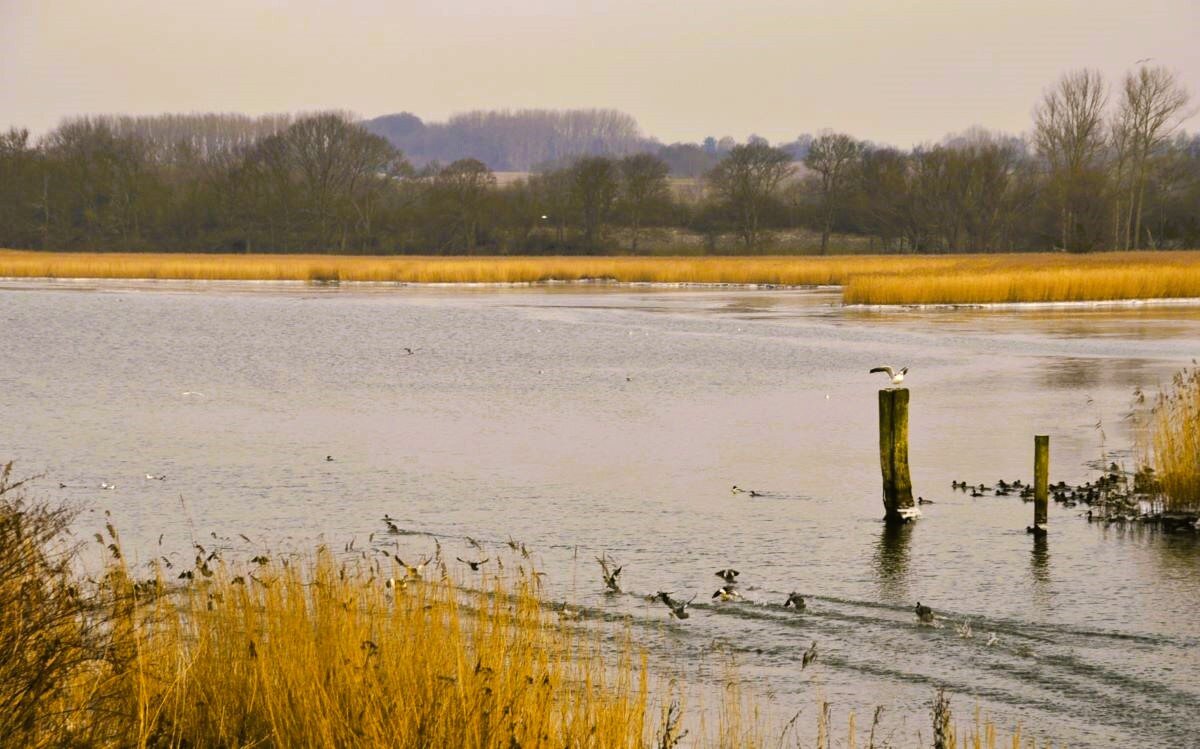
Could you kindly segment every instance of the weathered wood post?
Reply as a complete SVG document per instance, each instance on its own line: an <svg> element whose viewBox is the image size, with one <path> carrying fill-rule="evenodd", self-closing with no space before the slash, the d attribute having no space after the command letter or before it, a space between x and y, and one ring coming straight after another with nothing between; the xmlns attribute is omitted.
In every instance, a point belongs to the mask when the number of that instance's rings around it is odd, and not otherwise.
<svg viewBox="0 0 1200 749"><path fill-rule="evenodd" d="M1048 518L1049 435L1035 435L1035 442L1034 471L1035 475L1034 486L1034 526L1038 528L1045 528Z"/></svg>
<svg viewBox="0 0 1200 749"><path fill-rule="evenodd" d="M908 459L908 416L909 392L907 388L879 390L880 455L883 486L883 499L885 507L885 521L889 523L903 522L911 518L915 513Z"/></svg>

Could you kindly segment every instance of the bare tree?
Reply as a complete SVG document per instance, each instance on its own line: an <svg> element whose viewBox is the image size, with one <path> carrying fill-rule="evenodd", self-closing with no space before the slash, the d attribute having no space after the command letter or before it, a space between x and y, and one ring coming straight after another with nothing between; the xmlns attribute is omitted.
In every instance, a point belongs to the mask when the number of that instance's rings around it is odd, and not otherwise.
<svg viewBox="0 0 1200 749"><path fill-rule="evenodd" d="M669 194L668 165L660 158L651 154L637 154L626 157L619 162L621 180L620 185L620 201L631 230L631 250L636 252L642 223L646 216L665 200Z"/></svg>
<svg viewBox="0 0 1200 749"><path fill-rule="evenodd" d="M847 134L824 132L812 141L804 160L805 165L817 174L822 223L821 254L826 254L834 217L846 198L850 184L850 176L857 163L862 150L862 145Z"/></svg>
<svg viewBox="0 0 1200 749"><path fill-rule="evenodd" d="M577 161L571 170L572 179L571 193L580 216L584 245L591 250L597 245L604 227L610 216L618 193L618 172L615 162L605 157L585 157Z"/></svg>
<svg viewBox="0 0 1200 749"><path fill-rule="evenodd" d="M785 152L760 142L734 146L727 155L707 176L707 181L718 199L732 212L741 238L747 250L756 247L760 240L760 223L764 209L784 180L793 173L790 156Z"/></svg>
<svg viewBox="0 0 1200 749"><path fill-rule="evenodd" d="M1035 142L1039 155L1048 163L1050 182L1058 201L1061 242L1064 249L1088 249L1083 217L1092 208L1085 203L1093 198L1088 188L1094 186L1095 176L1102 162L1104 147L1103 116L1107 101L1107 92L1103 77L1098 71L1085 69L1067 73L1045 94L1035 110Z"/></svg>
<svg viewBox="0 0 1200 749"><path fill-rule="evenodd" d="M1141 233L1146 187L1156 167L1156 158L1188 115L1187 108L1189 97L1187 90L1168 68L1143 66L1125 76L1120 105L1114 119L1111 137L1118 155L1118 179L1122 178L1128 193L1123 223L1118 217L1119 247L1132 250L1142 245Z"/></svg>
<svg viewBox="0 0 1200 749"><path fill-rule="evenodd" d="M479 229L489 192L496 184L496 177L484 163L476 159L460 159L443 168L437 175L434 181L436 189L444 199L454 226L453 236L468 251L474 251L478 240Z"/></svg>

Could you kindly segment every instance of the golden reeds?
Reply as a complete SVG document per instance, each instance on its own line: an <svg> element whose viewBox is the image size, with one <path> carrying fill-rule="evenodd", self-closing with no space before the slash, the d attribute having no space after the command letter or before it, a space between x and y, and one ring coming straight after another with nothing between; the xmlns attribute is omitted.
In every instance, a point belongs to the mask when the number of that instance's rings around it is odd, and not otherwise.
<svg viewBox="0 0 1200 749"><path fill-rule="evenodd" d="M714 731L700 725L690 736L672 687L652 697L646 658L629 643L604 651L597 631L585 623L565 623L549 613L530 574L485 577L480 589L463 589L448 579L418 581L390 558L330 554L324 547L305 560L274 561L261 554L245 563L228 563L200 546L193 566L174 577L157 565L148 579L133 578L114 526L94 536L106 561L101 575L81 580L71 570L74 548L62 545L70 515L24 501L6 466L0 474L0 697L0 743L31 747L84 746L176 747L257 746L533 747L538 746L645 747L705 746L748 747L772 745L753 702L741 696L736 673L730 672ZM976 732L993 748L995 731L976 717ZM830 741L828 714L823 712L822 737ZM855 744L854 716L849 717L849 745Z"/></svg>
<svg viewBox="0 0 1200 749"><path fill-rule="evenodd" d="M1193 368L1176 373L1169 389L1159 394L1151 414L1149 429L1152 452L1152 463L1158 483L1161 488L1165 508L1174 511L1200 511L1200 369Z"/></svg>
<svg viewBox="0 0 1200 749"><path fill-rule="evenodd" d="M382 282L403 283L534 283L593 280L632 283L834 285L844 286L844 301L853 304L889 304L1084 301L1200 297L1200 252L1137 252L1070 255L1060 253L933 256L731 257L463 257L287 255L222 255L55 253L4 250L0 252L0 277Z"/></svg>

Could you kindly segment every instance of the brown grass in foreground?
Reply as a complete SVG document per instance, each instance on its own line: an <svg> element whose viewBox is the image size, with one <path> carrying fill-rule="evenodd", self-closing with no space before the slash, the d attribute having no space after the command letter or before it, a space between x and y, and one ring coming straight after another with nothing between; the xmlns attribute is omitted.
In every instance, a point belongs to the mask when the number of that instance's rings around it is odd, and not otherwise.
<svg viewBox="0 0 1200 749"><path fill-rule="evenodd" d="M0 250L0 277L225 280L355 281L411 283L536 283L552 281L606 280L620 282L806 285L842 285L847 304L973 303L1071 301L1200 297L1200 252L1136 252L1081 255L1053 254L1004 254L943 256L723 257L381 257L312 255L219 255L55 253Z"/></svg>
<svg viewBox="0 0 1200 749"><path fill-rule="evenodd" d="M1193 368L1176 373L1169 389L1159 395L1151 413L1149 432L1152 450L1152 464L1163 495L1165 509L1173 511L1200 510L1200 369Z"/></svg>
<svg viewBox="0 0 1200 749"><path fill-rule="evenodd" d="M78 580L67 565L76 549L63 543L70 515L26 500L10 480L11 464L0 475L0 745L30 747L87 746L158 747L528 747L723 747L802 746L800 738L785 744L791 724L770 741L752 704L740 697L734 673L711 730L702 719L690 736L672 689L652 694L645 659L631 644L603 656L597 633L585 624L564 624L547 611L528 578L491 578L482 590L466 590L447 580L418 580L384 557L336 558L324 548L300 563L261 558L232 564L197 546L195 563L169 580L161 567L148 580L131 577L114 527L94 536L107 563L99 579ZM947 749L997 747L994 727L978 720L956 739L947 708L939 714ZM857 731L851 714L843 746L875 747L876 725ZM829 747L833 732L826 706L818 723L818 746ZM1011 746L1025 746L1018 732Z"/></svg>

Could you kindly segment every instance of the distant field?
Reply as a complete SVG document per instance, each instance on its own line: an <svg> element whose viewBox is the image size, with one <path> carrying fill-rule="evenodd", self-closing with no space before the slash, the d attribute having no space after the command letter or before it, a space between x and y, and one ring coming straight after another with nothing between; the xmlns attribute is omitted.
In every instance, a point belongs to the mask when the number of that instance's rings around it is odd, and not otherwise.
<svg viewBox="0 0 1200 749"><path fill-rule="evenodd" d="M1149 252L1088 254L1015 254L919 256L844 255L827 257L766 256L740 257L476 257L284 255L100 254L0 250L0 277L225 280L363 281L413 283L529 283L592 280L623 282L807 285L841 285L847 304L890 304L1084 301L1200 297L1200 252Z"/></svg>

